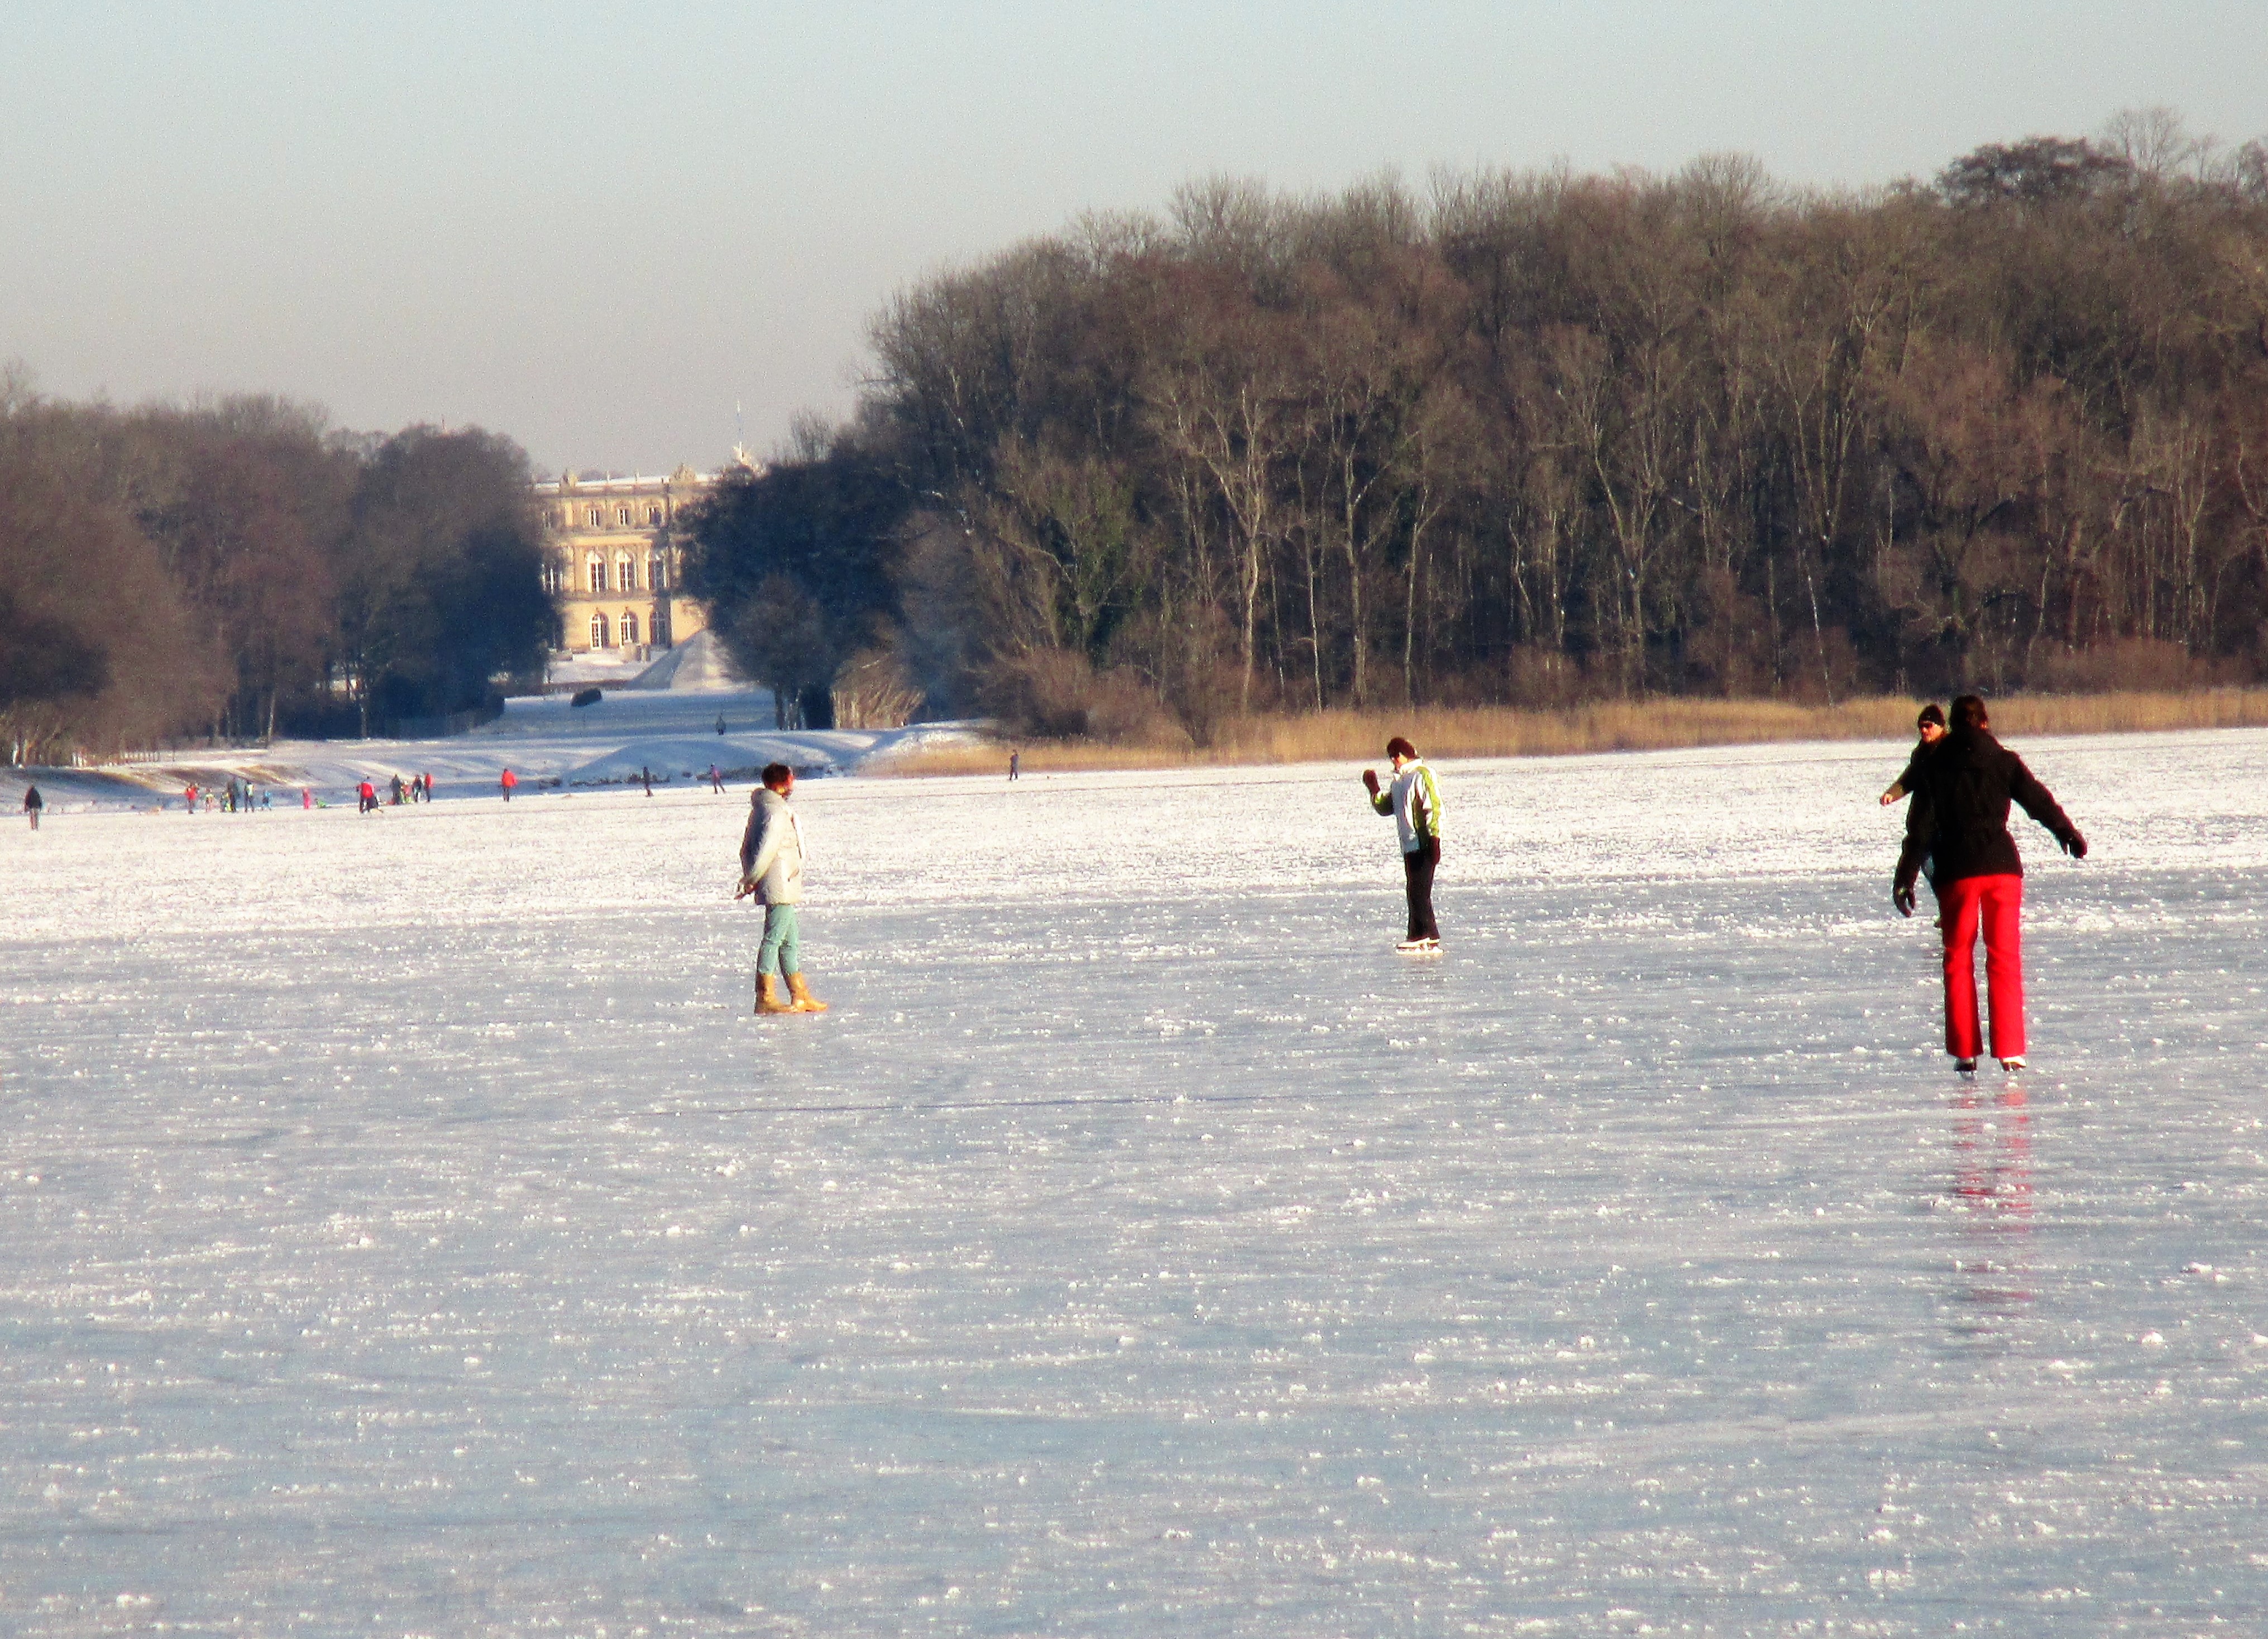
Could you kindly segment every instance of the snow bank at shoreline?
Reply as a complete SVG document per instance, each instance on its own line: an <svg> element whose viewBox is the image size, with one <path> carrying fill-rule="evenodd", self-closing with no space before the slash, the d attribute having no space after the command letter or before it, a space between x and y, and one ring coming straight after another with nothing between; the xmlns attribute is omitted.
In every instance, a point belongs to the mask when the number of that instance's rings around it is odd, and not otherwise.
<svg viewBox="0 0 2268 1639"><path fill-rule="evenodd" d="M466 734L436 740L279 741L269 746L226 752L187 751L155 762L83 768L0 769L0 804L19 805L26 780L36 781L52 813L123 812L178 806L188 784L215 790L232 776L267 789L276 805L297 807L303 787L325 805L352 802L356 785L368 778L384 791L393 776L433 775L436 801L495 797L501 771L512 768L526 793L624 785L651 768L658 785L704 779L712 761L730 783L748 784L769 761L788 762L806 777L852 773L865 761L909 748L972 741L976 732L963 724L922 724L898 730L781 731L772 728L772 697L762 689L703 687L608 692L594 705L578 708L563 695L511 698L501 718Z"/></svg>

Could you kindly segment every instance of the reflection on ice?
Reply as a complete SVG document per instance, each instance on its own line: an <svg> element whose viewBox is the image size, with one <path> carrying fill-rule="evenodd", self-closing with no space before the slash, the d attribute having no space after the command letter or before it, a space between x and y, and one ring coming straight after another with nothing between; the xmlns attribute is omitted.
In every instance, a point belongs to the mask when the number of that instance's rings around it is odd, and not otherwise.
<svg viewBox="0 0 2268 1639"><path fill-rule="evenodd" d="M1963 1238L1956 1254L1954 1300L1961 1308L1955 1329L1977 1337L2006 1337L2036 1299L2030 1265L2033 1227L2030 1116L2022 1086L2012 1083L1996 1095L1983 1094L1967 1085L1956 1096L1953 1129L1954 1175L1948 1189Z"/></svg>

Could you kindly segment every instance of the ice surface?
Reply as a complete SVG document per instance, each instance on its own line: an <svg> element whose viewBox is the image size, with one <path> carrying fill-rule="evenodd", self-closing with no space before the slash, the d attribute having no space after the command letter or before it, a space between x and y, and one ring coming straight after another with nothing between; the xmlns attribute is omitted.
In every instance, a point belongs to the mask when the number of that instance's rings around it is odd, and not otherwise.
<svg viewBox="0 0 2268 1639"><path fill-rule="evenodd" d="M2268 734L2241 732L2024 744L2095 849L2075 866L2024 821L2034 1072L1960 1086L1938 1048L1932 930L1888 908L1896 817L1874 805L1904 746L1813 746L1444 766L1443 960L1400 959L1393 839L1344 768L990 780L814 782L798 790L811 849L805 952L825 1017L747 1017L756 917L727 902L746 797L608 790L381 812L70 816L0 832L0 1626L14 1632L1198 1634L2253 1632L2268 1606L2268 1299L2263 1296Z"/></svg>

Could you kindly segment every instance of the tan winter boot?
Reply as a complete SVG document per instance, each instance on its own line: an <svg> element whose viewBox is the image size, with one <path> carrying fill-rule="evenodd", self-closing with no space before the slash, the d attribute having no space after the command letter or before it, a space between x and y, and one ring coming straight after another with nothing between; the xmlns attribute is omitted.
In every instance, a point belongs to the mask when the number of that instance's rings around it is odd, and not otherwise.
<svg viewBox="0 0 2268 1639"><path fill-rule="evenodd" d="M828 1011L828 1004L814 997L800 973L787 975L787 983L792 1001L792 1011L817 1012Z"/></svg>
<svg viewBox="0 0 2268 1639"><path fill-rule="evenodd" d="M759 974L756 979L756 996L754 1011L758 1015L785 1013L798 1011L794 1005L781 1000L777 989L775 979L772 975Z"/></svg>

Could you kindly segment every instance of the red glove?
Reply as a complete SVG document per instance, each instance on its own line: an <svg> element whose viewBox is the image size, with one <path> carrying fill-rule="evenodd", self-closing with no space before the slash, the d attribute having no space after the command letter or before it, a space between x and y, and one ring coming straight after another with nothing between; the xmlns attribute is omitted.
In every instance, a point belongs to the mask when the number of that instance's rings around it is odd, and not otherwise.
<svg viewBox="0 0 2268 1639"><path fill-rule="evenodd" d="M1380 789L1378 776L1373 769L1365 768L1361 778L1366 789L1373 797L1378 794Z"/></svg>

